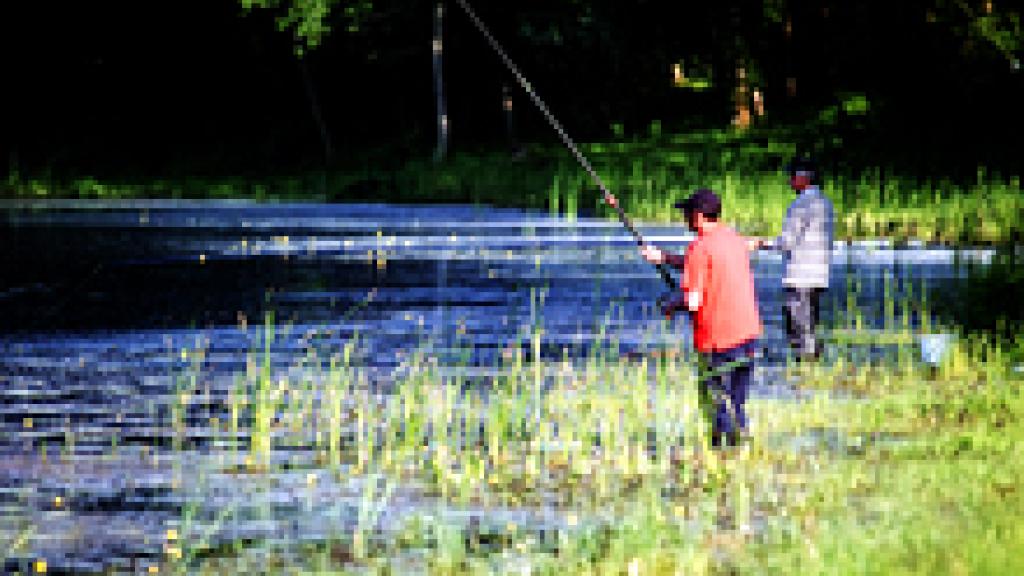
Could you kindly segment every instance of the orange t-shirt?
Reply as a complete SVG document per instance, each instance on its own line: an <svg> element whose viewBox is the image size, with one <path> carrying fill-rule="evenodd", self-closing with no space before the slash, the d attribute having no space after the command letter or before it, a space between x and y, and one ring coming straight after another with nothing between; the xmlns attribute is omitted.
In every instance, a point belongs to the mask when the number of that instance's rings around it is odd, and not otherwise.
<svg viewBox="0 0 1024 576"><path fill-rule="evenodd" d="M729 227L721 224L711 230L699 235L686 251L681 288L685 293L696 292L700 295L698 311L693 315L694 327L694 344L698 351L706 352L727 350L761 335L761 326L746 241Z"/></svg>

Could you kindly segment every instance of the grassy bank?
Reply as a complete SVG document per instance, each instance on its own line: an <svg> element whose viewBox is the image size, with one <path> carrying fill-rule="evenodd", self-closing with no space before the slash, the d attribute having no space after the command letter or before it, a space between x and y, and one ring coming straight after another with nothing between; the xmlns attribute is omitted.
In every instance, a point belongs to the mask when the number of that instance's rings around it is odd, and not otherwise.
<svg viewBox="0 0 1024 576"><path fill-rule="evenodd" d="M347 168L274 177L184 178L146 182L120 182L83 178L61 181L45 178L8 177L7 195L23 198L69 197L78 198L250 198L259 200L374 201L407 202L463 202L527 208L568 215L610 215L591 180L564 148L555 146L530 146L522 156L501 152L455 154L442 164L418 158L389 168L369 162ZM750 234L776 234L792 193L779 166L797 150L784 133L712 131L695 134L583 145L583 150L610 189L619 196L627 212L642 220L665 221L679 218L671 204L699 186L710 187L723 195L726 218ZM854 171L841 167L827 169L823 188L836 204L837 234L840 238L881 237L948 243L995 243L1019 239L1024 204L1019 175L994 174L981 169L971 183L929 174L906 174L880 168Z"/></svg>
<svg viewBox="0 0 1024 576"><path fill-rule="evenodd" d="M385 393L371 387L358 370L356 341L337 353L325 370L308 365L291 377L271 377L264 353L253 352L249 372L232 395L229 420L217 423L227 438L247 437L231 474L270 483L287 470L271 458L276 449L311 455L309 484L369 479L354 527L322 541L207 547L209 528L191 529L187 520L174 527L175 540L160 571L207 574L259 569L277 573L517 573L521 574L922 573L1017 574L1024 566L1016 551L1024 545L1024 498L1018 482L1024 470L1024 399L1009 349L985 338L958 338L940 367L921 366L911 353L877 365L849 362L789 371L802 393L796 398L752 400L752 441L743 448L720 452L708 450L693 377L692 360L682 353L641 361L620 358L611 342L601 353L573 362L531 362L542 334L537 328L527 334L529 348L510 347L503 362L483 383L443 372L425 353L404 358L404 375ZM398 491L411 486L428 511L410 509L398 526L386 531L378 522ZM544 526L487 519L509 510L542 511ZM444 511L480 511L478 521L445 520ZM893 334L896 340L913 341L912 333Z"/></svg>
<svg viewBox="0 0 1024 576"><path fill-rule="evenodd" d="M1021 476L1024 472L1024 375L1018 369L1024 347L987 337L958 335L940 366L922 366L913 347L917 335L896 315L922 303L899 303L884 324L885 340L903 348L885 359L853 361L864 342L835 337L827 365L786 369L771 376L785 394L750 401L751 441L740 449L710 451L700 412L692 359L682 348L651 358L624 357L608 337L587 357L539 361L543 326L523 326L522 345L510 344L498 364L472 377L437 364L428 344L400 356L398 375L391 383L371 385L360 359L363 343L355 337L339 349L318 349L315 330L303 336L310 344L305 356L286 369L271 366L271 352L284 327L267 317L260 340L224 398L211 394L217 368L202 347L179 351L192 367L180 376L163 414L162 449L153 449L152 461L174 462L170 487L185 500L180 517L165 525L161 553L139 561L140 571L179 574L267 573L592 574L744 574L748 573L847 574L1003 574L1024 571ZM270 539L231 536L234 521L289 522L334 504L335 489L357 486L356 504L331 520L326 531L293 541L286 531ZM267 509L215 504L226 489ZM27 551L32 528L28 519L23 533L7 544L11 556ZM858 316L852 304L834 328L858 327ZM280 519L271 502L293 502ZM471 334L460 345L473 347Z"/></svg>

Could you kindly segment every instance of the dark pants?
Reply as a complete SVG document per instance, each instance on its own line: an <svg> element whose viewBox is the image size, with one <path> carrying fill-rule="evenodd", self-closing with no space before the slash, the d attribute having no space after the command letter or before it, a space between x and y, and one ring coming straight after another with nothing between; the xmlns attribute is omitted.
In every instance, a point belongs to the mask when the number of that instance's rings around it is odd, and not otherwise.
<svg viewBox="0 0 1024 576"><path fill-rule="evenodd" d="M729 350L701 355L701 367L698 385L702 410L710 425L713 446L736 445L748 425L744 406L747 399L756 352L756 341L752 340Z"/></svg>
<svg viewBox="0 0 1024 576"><path fill-rule="evenodd" d="M821 345L816 335L816 329L819 319L819 303L823 288L797 288L785 287L786 331L791 350L802 360L817 358L821 352Z"/></svg>

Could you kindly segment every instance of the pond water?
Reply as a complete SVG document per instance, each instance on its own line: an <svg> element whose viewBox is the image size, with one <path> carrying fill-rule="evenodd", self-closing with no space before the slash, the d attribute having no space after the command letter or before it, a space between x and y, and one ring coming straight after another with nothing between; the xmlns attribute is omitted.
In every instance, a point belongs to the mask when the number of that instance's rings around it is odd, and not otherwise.
<svg viewBox="0 0 1024 576"><path fill-rule="evenodd" d="M530 351L527 327L543 327L541 355L554 360L586 356L594 345L615 340L624 352L640 354L690 339L683 317L666 326L655 310L655 301L667 289L617 222L472 206L327 205L149 201L145 202L26 202L2 204L0 308L0 565L10 572L37 558L45 558L52 572L139 571L163 554L164 534L187 510L195 522L206 523L211 541L272 538L316 540L355 523L369 477L346 482L318 475L314 466L261 478L229 473L212 431L194 429L187 450L169 448L166 417L179 377L197 368L196 349L210 398L201 409L224 411L222 399L246 368L247 354L261 347L265 319L272 318L276 335L270 348L271 370L282 373L299 364L312 348L335 352L358 335L355 364L382 389L402 372L402 360L419 348L442 365L473 375L489 374L509 347ZM889 319L885 301L956 290L966 262L987 262L990 252L921 246L894 248L881 241L835 246L832 288L823 300L825 323L849 323L850 297L862 314L862 331L902 321L902 307ZM757 395L786 394L786 386L776 381L784 347L779 254L763 251L752 256L765 331L766 367L757 372ZM473 518L538 527L554 521L541 510L468 510L431 508L454 523ZM383 528L413 510L433 505L411 485L397 487L378 519ZM648 241L682 252L693 236L679 226L639 226ZM212 470L200 480L181 481L183 471ZM907 322L915 327L922 319L916 312Z"/></svg>

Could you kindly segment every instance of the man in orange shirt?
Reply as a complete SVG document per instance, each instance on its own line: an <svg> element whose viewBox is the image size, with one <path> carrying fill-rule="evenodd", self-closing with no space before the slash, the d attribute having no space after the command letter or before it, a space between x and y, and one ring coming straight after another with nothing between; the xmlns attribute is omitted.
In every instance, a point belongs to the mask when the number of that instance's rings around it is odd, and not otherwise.
<svg viewBox="0 0 1024 576"><path fill-rule="evenodd" d="M712 445L736 445L748 426L744 408L752 372L757 340L762 331L749 259L748 240L720 222L721 204L719 197L710 190L700 189L675 207L683 209L688 226L697 232L697 238L689 247L684 257L666 253L653 246L645 245L642 250L643 257L653 264L667 263L682 270L681 293L664 307L663 312L669 317L677 308L689 311L692 320L694 344L701 357L699 387L702 400L711 423Z"/></svg>

